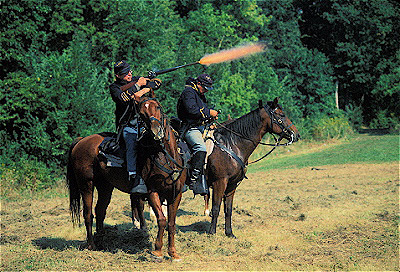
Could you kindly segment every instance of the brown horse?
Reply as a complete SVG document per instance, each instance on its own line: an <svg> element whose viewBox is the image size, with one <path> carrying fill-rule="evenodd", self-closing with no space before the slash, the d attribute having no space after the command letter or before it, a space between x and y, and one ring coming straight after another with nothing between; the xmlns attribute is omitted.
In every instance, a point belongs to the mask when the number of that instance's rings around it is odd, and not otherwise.
<svg viewBox="0 0 400 272"><path fill-rule="evenodd" d="M138 153L138 169L142 169L141 173L148 189L148 200L157 218L158 228L158 233L155 243L155 250L151 253L158 258L162 257L163 234L167 224L167 220L162 211L161 203L166 199L168 204L168 253L174 261L180 257L176 252L174 235L176 230L175 222L177 209L181 199L183 186L187 173L177 149L175 136L171 128L159 102L155 99L142 97L139 102L138 106L141 118L145 124L148 135L143 137L141 147ZM80 199L83 203L83 216L87 234L87 249L96 249L92 233L93 219L92 209L94 188L98 190L98 200L95 208L96 220L96 232L100 234L104 233L104 221L107 208L110 202L113 189L116 188L129 194L132 186L128 181L128 175L126 169L114 167L107 167L105 162L99 156L99 146L104 137L98 133L84 138L77 138L70 148L67 172L67 179L70 195L70 208L74 222L79 221ZM143 204L139 197L131 196L132 206L138 213L142 228L146 228L143 216Z"/></svg>
<svg viewBox="0 0 400 272"><path fill-rule="evenodd" d="M212 193L212 220L209 234L215 234L221 203L224 199L225 223L225 234L230 237L235 237L232 231L232 226L231 221L233 200L236 189L239 184L245 176L245 170L249 157L261 141L264 135L268 132L279 135L280 137L279 141L284 138L288 139L290 143L297 141L300 137L297 129L288 118L283 111L277 99L264 105L259 100L259 108L237 119L228 121L216 129L214 133L214 140L215 146L208 159L206 171L208 185L213 188ZM205 196L206 204L206 209L208 209L208 204L209 196Z"/></svg>

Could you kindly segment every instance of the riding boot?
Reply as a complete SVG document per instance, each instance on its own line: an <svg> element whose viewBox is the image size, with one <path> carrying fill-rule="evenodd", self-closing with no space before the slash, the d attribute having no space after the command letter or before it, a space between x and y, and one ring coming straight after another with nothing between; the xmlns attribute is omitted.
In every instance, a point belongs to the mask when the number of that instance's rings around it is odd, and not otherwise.
<svg viewBox="0 0 400 272"><path fill-rule="evenodd" d="M209 190L208 191L208 186L206 181L205 176L204 174L200 174L199 178L197 180L193 185L192 189L194 194L199 194L203 196L208 194Z"/></svg>
<svg viewBox="0 0 400 272"><path fill-rule="evenodd" d="M148 191L143 179L138 175L134 174L129 176L129 180L133 185L133 186L130 192L132 194L136 193L137 194L144 194L148 193Z"/></svg>
<svg viewBox="0 0 400 272"><path fill-rule="evenodd" d="M204 195L208 194L208 188L207 183L205 177L203 173L203 170L205 162L206 152L201 151L197 151L192 157L191 162L192 169L191 174L189 181L189 188L194 191L192 192L196 195L197 194Z"/></svg>

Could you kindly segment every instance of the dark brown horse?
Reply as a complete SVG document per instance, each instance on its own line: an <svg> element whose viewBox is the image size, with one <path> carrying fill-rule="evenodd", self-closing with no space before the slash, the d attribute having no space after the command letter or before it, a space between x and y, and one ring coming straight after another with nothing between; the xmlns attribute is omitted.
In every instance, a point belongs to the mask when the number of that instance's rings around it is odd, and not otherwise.
<svg viewBox="0 0 400 272"><path fill-rule="evenodd" d="M141 118L144 122L147 130L147 136L143 136L144 143L138 153L138 161L141 162L137 169L142 169L141 173L149 192L147 198L157 218L158 228L158 233L155 243L155 250L151 253L158 258L162 257L163 234L167 224L167 220L162 211L161 203L166 199L168 204L168 254L174 259L180 259L176 252L174 235L176 230L175 222L177 209L181 199L183 186L187 173L177 149L175 136L171 128L159 102L153 98L141 98L138 106ZM105 162L99 156L99 145L105 138L98 133L84 138L77 138L70 149L67 172L67 179L70 195L70 205L73 221L79 221L80 199L83 203L83 216L87 234L87 248L96 249L92 233L93 219L92 209L94 188L98 190L98 200L95 208L96 220L96 230L98 234L104 233L104 221L107 208L110 202L113 189L116 188L129 194L132 185L128 181L128 175L126 169L113 167L107 167ZM131 196L132 206L138 213L142 228L146 226L143 217L143 204L139 197Z"/></svg>
<svg viewBox="0 0 400 272"><path fill-rule="evenodd" d="M212 220L209 234L215 234L221 204L224 199L225 223L225 234L231 237L235 237L232 231L232 226L231 222L233 199L238 185L245 176L245 168L248 163L248 159L257 146L260 144L263 137L267 132L279 135L280 137L279 141L283 138L288 139L290 143L297 141L300 137L297 129L288 118L283 111L276 98L273 102L269 102L263 106L260 100L258 109L254 110L247 114L237 119L228 121L216 129L214 133L214 139L215 146L208 159L206 170L208 185L212 187ZM205 196L207 209L209 196Z"/></svg>

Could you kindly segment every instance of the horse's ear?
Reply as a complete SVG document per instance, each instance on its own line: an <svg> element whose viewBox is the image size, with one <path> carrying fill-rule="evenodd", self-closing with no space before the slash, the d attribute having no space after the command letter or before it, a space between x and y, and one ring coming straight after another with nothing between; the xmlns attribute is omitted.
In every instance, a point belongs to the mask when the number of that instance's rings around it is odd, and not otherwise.
<svg viewBox="0 0 400 272"><path fill-rule="evenodd" d="M273 108L277 108L278 107L279 99L277 96L273 101Z"/></svg>
<svg viewBox="0 0 400 272"><path fill-rule="evenodd" d="M155 93L153 89L151 87L150 92L150 96L151 98L155 98Z"/></svg>
<svg viewBox="0 0 400 272"><path fill-rule="evenodd" d="M259 100L258 103L258 105L260 109L263 108L262 100Z"/></svg>

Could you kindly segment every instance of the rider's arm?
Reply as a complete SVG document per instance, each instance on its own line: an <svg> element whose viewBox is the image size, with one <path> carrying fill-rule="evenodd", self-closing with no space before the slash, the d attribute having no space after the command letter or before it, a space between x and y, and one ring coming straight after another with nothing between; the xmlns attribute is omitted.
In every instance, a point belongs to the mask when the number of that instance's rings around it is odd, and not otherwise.
<svg viewBox="0 0 400 272"><path fill-rule="evenodd" d="M130 82L129 83L122 86L118 86L117 84L111 84L110 87L110 92L114 101L119 102L126 103L133 99L137 99L139 98L150 90L151 89L147 88L140 89L142 86L146 85L147 79L143 77L139 77L141 78L135 78Z"/></svg>
<svg viewBox="0 0 400 272"><path fill-rule="evenodd" d="M132 95L132 99L133 98L137 101L138 101L140 97L151 90L152 89L145 87L147 88L144 88L136 92Z"/></svg>

